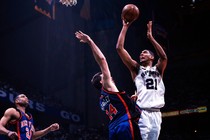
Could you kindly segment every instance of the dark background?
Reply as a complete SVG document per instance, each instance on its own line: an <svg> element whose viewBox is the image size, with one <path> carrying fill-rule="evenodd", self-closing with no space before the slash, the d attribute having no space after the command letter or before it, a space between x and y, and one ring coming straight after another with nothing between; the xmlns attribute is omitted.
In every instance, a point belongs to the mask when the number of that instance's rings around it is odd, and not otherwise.
<svg viewBox="0 0 210 140"><path fill-rule="evenodd" d="M210 0L197 0L193 1L187 0L138 0L78 0L77 6L67 7L55 0L55 20L51 19L35 10L34 9L35 2L31 0L12 0L10 1L2 1L0 9L0 81L10 84L15 90L29 93L29 98L36 95L49 98L51 102L57 103L61 106L69 107L70 109L81 113L84 118L84 125L94 127L109 122L99 107L97 91L92 87L90 82L92 75L99 71L98 65L95 61L89 48L86 44L81 44L75 37L74 33L79 30L83 31L89 35L101 49L107 58L112 74L118 86L126 91L131 95L134 91L134 87L128 70L122 63L115 49L116 42L122 26L120 15L121 11L125 4L132 3L137 5L140 10L140 16L132 25L128 31L125 44L126 48L137 62L141 50L148 48L153 50L153 48L146 38L146 25L149 20L153 20L153 34L163 47L168 55L168 65L164 77L166 89L165 99L166 104L162 112L194 108L201 106L209 106L209 68L210 49L209 45L210 19ZM196 129L205 133L207 130L202 128L209 123L209 113L202 114L193 114L163 119L163 124L162 135L172 134L175 135L191 133Z"/></svg>

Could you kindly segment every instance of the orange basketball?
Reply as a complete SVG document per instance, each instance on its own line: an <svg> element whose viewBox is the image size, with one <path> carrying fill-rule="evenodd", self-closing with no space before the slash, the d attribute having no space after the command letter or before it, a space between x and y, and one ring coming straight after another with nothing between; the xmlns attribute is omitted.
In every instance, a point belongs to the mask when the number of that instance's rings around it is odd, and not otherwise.
<svg viewBox="0 0 210 140"><path fill-rule="evenodd" d="M127 4L127 6L126 4L122 10L121 17L124 21L125 19L125 22L131 22L136 20L139 16L140 12L137 6L133 4Z"/></svg>

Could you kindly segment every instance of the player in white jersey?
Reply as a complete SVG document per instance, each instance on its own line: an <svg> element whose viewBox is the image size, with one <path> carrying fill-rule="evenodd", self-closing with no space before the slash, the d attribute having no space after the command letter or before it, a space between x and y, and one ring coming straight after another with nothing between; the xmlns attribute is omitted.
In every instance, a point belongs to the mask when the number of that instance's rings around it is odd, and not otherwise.
<svg viewBox="0 0 210 140"><path fill-rule="evenodd" d="M149 50L143 50L140 55L140 63L139 63L132 59L128 52L124 48L124 43L126 34L128 29L132 22L127 24L123 19L123 26L119 35L118 40L116 47L118 53L123 62L128 68L130 71L132 79L135 83L136 89L136 93L132 97L140 107L142 111L141 117L139 121L139 126L142 137L143 140L158 140L161 128L162 118L160 110L165 104L164 97L165 92L165 88L164 84L162 80L165 69L167 65L167 60L168 62L167 56L165 52L161 46L154 38L152 34L152 21L149 21L147 25L147 37L148 39L154 47L159 58L156 64L153 65L154 58L154 54Z"/></svg>
<svg viewBox="0 0 210 140"><path fill-rule="evenodd" d="M148 67L140 66L139 70L139 74L134 79L137 90L136 96L138 96L137 100L137 104L142 108L145 109L158 108L158 109L164 106L164 97L165 87L160 74L156 66L150 67Z"/></svg>

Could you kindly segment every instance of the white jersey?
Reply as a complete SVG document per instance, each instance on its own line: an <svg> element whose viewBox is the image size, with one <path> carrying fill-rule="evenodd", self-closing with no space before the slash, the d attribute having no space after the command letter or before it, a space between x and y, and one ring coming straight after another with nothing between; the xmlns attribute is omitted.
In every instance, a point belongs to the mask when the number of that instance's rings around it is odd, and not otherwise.
<svg viewBox="0 0 210 140"><path fill-rule="evenodd" d="M134 80L137 90L137 97L138 95L137 103L140 107L141 108L160 108L164 106L165 104L164 96L165 92L165 87L163 82L162 77L158 70L156 66L150 67L146 67L140 66L138 74L135 78Z"/></svg>

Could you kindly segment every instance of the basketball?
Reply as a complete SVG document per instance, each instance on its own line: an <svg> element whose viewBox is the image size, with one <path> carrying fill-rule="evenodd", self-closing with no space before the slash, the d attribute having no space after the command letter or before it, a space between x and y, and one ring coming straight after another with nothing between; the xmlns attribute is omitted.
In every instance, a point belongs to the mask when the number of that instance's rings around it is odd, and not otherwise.
<svg viewBox="0 0 210 140"><path fill-rule="evenodd" d="M137 6L133 4L128 4L124 6L122 10L121 17L125 22L131 22L136 20L139 16L140 12Z"/></svg>

